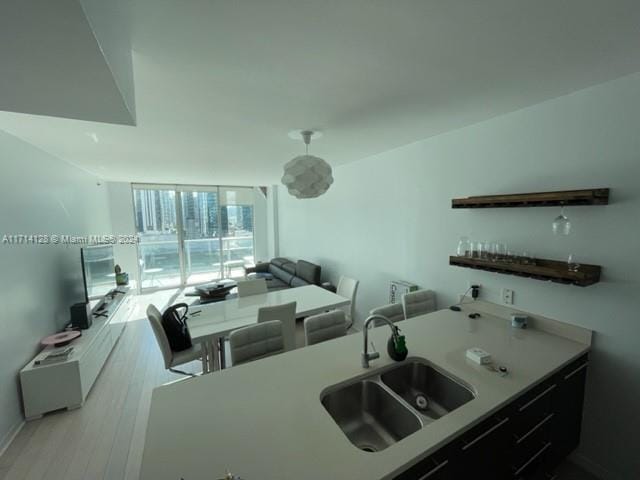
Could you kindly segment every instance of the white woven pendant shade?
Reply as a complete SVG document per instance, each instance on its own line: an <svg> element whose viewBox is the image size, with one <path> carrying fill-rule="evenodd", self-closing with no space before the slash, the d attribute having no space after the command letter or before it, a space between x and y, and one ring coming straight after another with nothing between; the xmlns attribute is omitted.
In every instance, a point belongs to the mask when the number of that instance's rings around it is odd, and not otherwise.
<svg viewBox="0 0 640 480"><path fill-rule="evenodd" d="M329 188L333 182L332 171L331 167L324 159L311 155L306 154L295 157L284 166L284 174L281 180L283 184L287 187L289 193L297 198L302 199L315 198L325 193ZM308 131L301 132L305 145L309 144L312 132Z"/></svg>

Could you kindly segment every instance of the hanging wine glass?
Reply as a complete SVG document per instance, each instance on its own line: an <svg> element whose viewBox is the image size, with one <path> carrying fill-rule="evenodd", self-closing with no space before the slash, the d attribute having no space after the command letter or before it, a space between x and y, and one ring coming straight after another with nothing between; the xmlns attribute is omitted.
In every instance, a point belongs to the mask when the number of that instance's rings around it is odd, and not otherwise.
<svg viewBox="0 0 640 480"><path fill-rule="evenodd" d="M568 217L564 215L564 206L561 209L560 215L555 218L552 224L552 230L555 235L569 235L571 230L571 223Z"/></svg>

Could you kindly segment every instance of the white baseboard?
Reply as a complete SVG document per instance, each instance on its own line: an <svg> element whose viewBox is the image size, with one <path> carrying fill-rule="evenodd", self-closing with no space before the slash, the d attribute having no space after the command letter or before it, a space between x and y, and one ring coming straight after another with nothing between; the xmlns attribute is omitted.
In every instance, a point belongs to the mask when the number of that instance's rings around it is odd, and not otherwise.
<svg viewBox="0 0 640 480"><path fill-rule="evenodd" d="M601 465L591 460L580 453L574 452L569 456L569 460L573 463L589 473L602 480L622 480L621 477L617 476Z"/></svg>
<svg viewBox="0 0 640 480"><path fill-rule="evenodd" d="M11 429L9 431L0 442L0 456L2 456L22 429L26 422L22 420Z"/></svg>

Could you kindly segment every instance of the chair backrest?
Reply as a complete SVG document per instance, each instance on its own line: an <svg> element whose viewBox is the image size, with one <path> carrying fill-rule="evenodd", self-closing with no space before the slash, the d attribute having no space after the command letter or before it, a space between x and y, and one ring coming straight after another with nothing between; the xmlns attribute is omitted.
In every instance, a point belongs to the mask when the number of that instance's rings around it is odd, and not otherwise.
<svg viewBox="0 0 640 480"><path fill-rule="evenodd" d="M395 304L390 304L382 306L373 309L369 312L371 316L372 315L378 314L386 317L393 322L397 322L401 321L405 319L404 312L402 304L397 303ZM379 320L374 321L375 326L380 326L383 322Z"/></svg>
<svg viewBox="0 0 640 480"><path fill-rule="evenodd" d="M355 313L355 299L357 292L359 281L345 276L341 276L339 280L336 293L341 296L350 299L351 303L348 315L349 321L353 322Z"/></svg>
<svg viewBox="0 0 640 480"><path fill-rule="evenodd" d="M402 302L405 318L408 319L420 315L432 312L436 310L436 301L435 292L428 290L420 290L404 294L402 298Z"/></svg>
<svg viewBox="0 0 640 480"><path fill-rule="evenodd" d="M238 293L238 297L244 297L258 294L267 293L267 286L265 278L252 279L254 280L239 281L237 285Z"/></svg>
<svg viewBox="0 0 640 480"><path fill-rule="evenodd" d="M307 317L304 321L304 327L305 341L306 345L311 345L335 338L345 336L347 332L347 323L344 310L334 310L332 311L323 313Z"/></svg>
<svg viewBox="0 0 640 480"><path fill-rule="evenodd" d="M296 302L292 302L284 304L268 307L263 307L259 308L258 313L257 322L260 323L276 320L280 320L282 324L283 333L285 345L285 350L289 351L295 349L295 332L296 310Z"/></svg>
<svg viewBox="0 0 640 480"><path fill-rule="evenodd" d="M149 304L146 311L150 323L157 342L161 351L166 369L170 368L173 358L173 354L171 350L170 345L162 324L162 314L153 304Z"/></svg>
<svg viewBox="0 0 640 480"><path fill-rule="evenodd" d="M242 328L231 332L229 336L230 350L232 365L237 365L284 352L283 323L279 320L273 320Z"/></svg>

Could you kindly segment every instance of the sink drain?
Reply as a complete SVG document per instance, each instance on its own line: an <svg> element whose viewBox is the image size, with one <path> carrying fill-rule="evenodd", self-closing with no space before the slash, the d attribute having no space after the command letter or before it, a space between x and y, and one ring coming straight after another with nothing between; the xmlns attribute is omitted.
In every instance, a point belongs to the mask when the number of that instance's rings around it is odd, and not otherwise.
<svg viewBox="0 0 640 480"><path fill-rule="evenodd" d="M359 448L364 451L367 452L377 452L377 448L371 445L359 445Z"/></svg>
<svg viewBox="0 0 640 480"><path fill-rule="evenodd" d="M415 398L415 406L420 410L426 410L428 407L428 402L427 397L421 394L418 394Z"/></svg>

